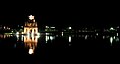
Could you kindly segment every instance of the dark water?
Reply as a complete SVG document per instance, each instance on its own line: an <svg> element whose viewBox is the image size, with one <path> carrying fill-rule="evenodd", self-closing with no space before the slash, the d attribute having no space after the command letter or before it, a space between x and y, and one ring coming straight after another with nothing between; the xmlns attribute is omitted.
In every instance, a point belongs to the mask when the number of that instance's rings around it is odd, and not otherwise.
<svg viewBox="0 0 120 64"><path fill-rule="evenodd" d="M115 35L109 36L111 35L86 35L74 34L70 35L66 34L62 35L63 34L49 34L41 33L39 37L37 36L31 36L33 37L20 35L19 36L11 35L0 35L0 62L4 64L6 63L19 64L25 64L23 63L30 64L41 64L56 63L54 64L63 63L74 63L72 64L81 63L92 62L96 61L100 62L104 61L109 58L110 59L114 59L110 57L119 57L120 45L119 41L119 37ZM98 60L99 59L101 60Z"/></svg>

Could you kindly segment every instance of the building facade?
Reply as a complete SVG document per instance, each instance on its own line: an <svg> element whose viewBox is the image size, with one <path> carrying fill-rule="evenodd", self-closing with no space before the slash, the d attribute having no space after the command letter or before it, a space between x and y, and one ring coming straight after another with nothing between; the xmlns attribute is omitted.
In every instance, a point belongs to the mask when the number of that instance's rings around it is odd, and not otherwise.
<svg viewBox="0 0 120 64"><path fill-rule="evenodd" d="M38 29L37 22L35 22L34 16L30 15L29 18L30 19L26 22L25 23L24 30L24 34L34 34L34 35L38 33Z"/></svg>

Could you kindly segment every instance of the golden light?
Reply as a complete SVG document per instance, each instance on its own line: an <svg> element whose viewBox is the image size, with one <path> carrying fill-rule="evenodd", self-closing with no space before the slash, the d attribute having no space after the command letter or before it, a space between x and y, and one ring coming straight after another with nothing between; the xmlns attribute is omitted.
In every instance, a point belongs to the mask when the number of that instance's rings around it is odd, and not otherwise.
<svg viewBox="0 0 120 64"><path fill-rule="evenodd" d="M34 19L34 16L30 15L29 18L30 20Z"/></svg>

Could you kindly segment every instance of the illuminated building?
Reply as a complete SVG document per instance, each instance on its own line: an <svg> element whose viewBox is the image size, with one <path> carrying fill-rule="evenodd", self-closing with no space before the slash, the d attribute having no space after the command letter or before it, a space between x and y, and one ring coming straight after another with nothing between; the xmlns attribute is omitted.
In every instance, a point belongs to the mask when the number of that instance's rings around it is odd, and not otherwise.
<svg viewBox="0 0 120 64"><path fill-rule="evenodd" d="M37 22L35 22L34 16L30 15L29 18L30 19L26 22L25 23L24 30L24 34L31 34L36 35L38 32Z"/></svg>

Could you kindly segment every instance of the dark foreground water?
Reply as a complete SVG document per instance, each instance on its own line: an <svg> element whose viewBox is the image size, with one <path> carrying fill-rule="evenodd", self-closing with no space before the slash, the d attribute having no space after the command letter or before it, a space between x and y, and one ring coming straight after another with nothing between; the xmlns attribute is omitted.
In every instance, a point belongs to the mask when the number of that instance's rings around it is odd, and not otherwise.
<svg viewBox="0 0 120 64"><path fill-rule="evenodd" d="M71 63L75 64L80 63L85 63L90 62L88 63L95 62L102 62L106 61L107 58L111 59L107 62L109 62L117 57L119 58L120 57L119 53L120 49L119 37L115 35L95 35L88 35L76 34L72 35L64 34L55 34L41 33L40 36L33 36L13 35L0 35L0 64L12 63L13 64L54 64L52 63L57 64Z"/></svg>

